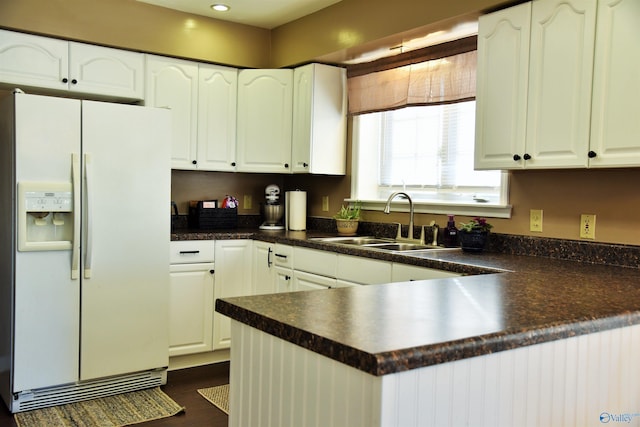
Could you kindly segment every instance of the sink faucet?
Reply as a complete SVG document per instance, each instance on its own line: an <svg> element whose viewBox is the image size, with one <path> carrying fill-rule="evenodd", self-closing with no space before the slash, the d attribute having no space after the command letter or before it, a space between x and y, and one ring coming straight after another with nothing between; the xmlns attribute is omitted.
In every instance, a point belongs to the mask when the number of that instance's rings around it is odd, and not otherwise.
<svg viewBox="0 0 640 427"><path fill-rule="evenodd" d="M385 215L390 213L390 205L392 200L397 196L399 196L409 201L409 214L410 212L409 226L407 239L413 240L414 216L414 209L413 202L410 196L405 192L393 192L389 197L386 203L384 210ZM399 229L398 235L401 239L401 234Z"/></svg>

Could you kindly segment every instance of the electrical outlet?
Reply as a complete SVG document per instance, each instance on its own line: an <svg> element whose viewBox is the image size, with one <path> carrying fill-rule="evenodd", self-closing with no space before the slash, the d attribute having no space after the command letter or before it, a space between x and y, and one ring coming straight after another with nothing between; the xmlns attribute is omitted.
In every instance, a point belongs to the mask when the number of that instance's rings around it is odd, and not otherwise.
<svg viewBox="0 0 640 427"><path fill-rule="evenodd" d="M535 232L542 232L543 230L542 225L543 227L543 210L534 209L530 209L530 231Z"/></svg>
<svg viewBox="0 0 640 427"><path fill-rule="evenodd" d="M596 215L594 214L582 214L580 224L580 238L591 239L595 239Z"/></svg>
<svg viewBox="0 0 640 427"><path fill-rule="evenodd" d="M322 211L329 211L329 196L322 196Z"/></svg>
<svg viewBox="0 0 640 427"><path fill-rule="evenodd" d="M244 195L244 201L243 206L245 210L253 209L252 208L252 196L250 195Z"/></svg>

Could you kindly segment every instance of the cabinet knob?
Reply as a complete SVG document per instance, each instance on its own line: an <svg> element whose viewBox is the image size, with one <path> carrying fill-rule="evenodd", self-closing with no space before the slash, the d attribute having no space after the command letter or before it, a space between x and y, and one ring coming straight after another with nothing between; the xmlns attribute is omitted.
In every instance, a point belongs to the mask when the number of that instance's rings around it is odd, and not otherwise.
<svg viewBox="0 0 640 427"><path fill-rule="evenodd" d="M77 84L78 83L77 79L72 79L71 83L73 84Z"/></svg>
<svg viewBox="0 0 640 427"><path fill-rule="evenodd" d="M521 158L520 155L516 154L514 156L513 154L513 159L514 161L518 161L522 159Z"/></svg>
<svg viewBox="0 0 640 427"><path fill-rule="evenodd" d="M589 151L588 153L588 157L590 158L594 158L597 157L597 153L593 151Z"/></svg>
<svg viewBox="0 0 640 427"><path fill-rule="evenodd" d="M208 272L210 272L210 274L214 274L215 272L216 271L212 269Z"/></svg>
<svg viewBox="0 0 640 427"><path fill-rule="evenodd" d="M531 158L531 156L529 154L525 153L523 157L525 161L526 160L530 160Z"/></svg>
<svg viewBox="0 0 640 427"><path fill-rule="evenodd" d="M197 163L197 160L192 160L191 164L192 163L194 165L198 164Z"/></svg>
<svg viewBox="0 0 640 427"><path fill-rule="evenodd" d="M287 163L285 163L284 166L285 168L289 168L289 164Z"/></svg>
<svg viewBox="0 0 640 427"><path fill-rule="evenodd" d="M231 166L235 167L236 166L236 162L231 162Z"/></svg>
<svg viewBox="0 0 640 427"><path fill-rule="evenodd" d="M62 81L64 83L68 83L68 79L67 78L63 78Z"/></svg>
<svg viewBox="0 0 640 427"><path fill-rule="evenodd" d="M287 280L287 281L291 279L292 278L288 275L285 275L285 280Z"/></svg>
<svg viewBox="0 0 640 427"><path fill-rule="evenodd" d="M305 167L305 168L309 166L307 163L303 163L303 167Z"/></svg>

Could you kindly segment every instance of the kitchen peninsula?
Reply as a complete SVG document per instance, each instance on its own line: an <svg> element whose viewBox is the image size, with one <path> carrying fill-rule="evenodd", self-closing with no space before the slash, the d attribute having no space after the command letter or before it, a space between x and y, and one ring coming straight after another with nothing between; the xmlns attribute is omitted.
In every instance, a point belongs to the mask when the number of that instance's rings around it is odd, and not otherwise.
<svg viewBox="0 0 640 427"><path fill-rule="evenodd" d="M601 417L631 414L631 426L640 423L640 369L636 361L640 346L640 270L533 257L498 254L467 255L457 251L441 251L413 256L431 264L482 265L502 272L433 280L222 299L217 301L216 310L232 318L230 425L427 425L521 426L551 425L601 425ZM299 245L318 245L301 239Z"/></svg>

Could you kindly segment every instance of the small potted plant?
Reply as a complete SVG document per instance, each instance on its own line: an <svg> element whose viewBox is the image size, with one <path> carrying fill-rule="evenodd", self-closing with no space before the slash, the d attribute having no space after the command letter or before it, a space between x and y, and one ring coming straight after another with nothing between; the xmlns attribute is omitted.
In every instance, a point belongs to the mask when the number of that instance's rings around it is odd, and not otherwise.
<svg viewBox="0 0 640 427"><path fill-rule="evenodd" d="M356 235L360 217L361 209L359 202L355 202L353 206L349 205L342 205L339 211L334 216L336 223L338 234L345 236L352 236Z"/></svg>
<svg viewBox="0 0 640 427"><path fill-rule="evenodd" d="M466 223L462 223L458 234L461 248L467 252L481 252L484 250L490 230L493 226L487 222L486 218L476 217Z"/></svg>

